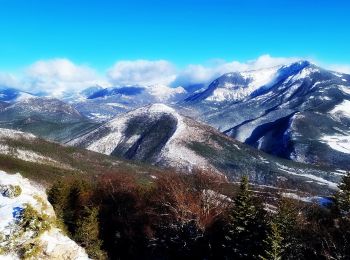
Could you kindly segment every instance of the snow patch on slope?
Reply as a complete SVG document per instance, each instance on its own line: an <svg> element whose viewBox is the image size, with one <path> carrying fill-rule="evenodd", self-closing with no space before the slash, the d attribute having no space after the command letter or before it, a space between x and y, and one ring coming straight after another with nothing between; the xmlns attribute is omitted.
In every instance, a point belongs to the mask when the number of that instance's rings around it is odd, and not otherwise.
<svg viewBox="0 0 350 260"><path fill-rule="evenodd" d="M11 147L5 144L0 144L0 154L7 155L9 155L18 159L30 162L44 163L44 164L48 163L53 164L51 163L59 164L59 162L55 161L50 158L45 157L36 153L35 152Z"/></svg>
<svg viewBox="0 0 350 260"><path fill-rule="evenodd" d="M343 153L350 154L350 134L348 135L330 135L324 136L321 138L321 142L325 143L332 148L332 149Z"/></svg>
<svg viewBox="0 0 350 260"><path fill-rule="evenodd" d="M333 189L337 189L337 183L332 182L325 179L311 174L303 173L296 173L294 170L287 167L278 163L275 163L279 166L280 170L281 170L291 175L303 177L310 179L317 182L318 183L324 185L326 185Z"/></svg>
<svg viewBox="0 0 350 260"><path fill-rule="evenodd" d="M186 123L184 118L178 114L175 110L164 105L161 107L166 107L171 114L177 119L177 127L175 133L171 137L163 148L161 152L161 157L167 161L171 166L178 167L185 167L190 170L194 168L210 168L208 162L202 157L198 155L194 152L187 148L186 144L193 140L197 140L201 138L201 134L197 128L193 127Z"/></svg>
<svg viewBox="0 0 350 260"><path fill-rule="evenodd" d="M344 116L350 118L350 100L344 100L343 102L335 106L330 112L333 115L340 116Z"/></svg>
<svg viewBox="0 0 350 260"><path fill-rule="evenodd" d="M68 169L72 169L70 166L57 161L50 158L42 155L33 151L23 149L16 147L10 146L6 143L6 139L15 140L21 139L23 138L28 140L32 140L36 138L34 135L14 130L0 128L0 154L4 155L8 155L15 158L25 161L51 165L55 166L59 165L64 168Z"/></svg>
<svg viewBox="0 0 350 260"><path fill-rule="evenodd" d="M0 139L8 138L13 139L17 139L24 138L29 140L30 139L34 139L37 137L34 135L29 133L25 133L20 131L10 129L0 128Z"/></svg>
<svg viewBox="0 0 350 260"><path fill-rule="evenodd" d="M341 86L340 84L339 89L346 94L349 94L350 96L350 87L342 85Z"/></svg>

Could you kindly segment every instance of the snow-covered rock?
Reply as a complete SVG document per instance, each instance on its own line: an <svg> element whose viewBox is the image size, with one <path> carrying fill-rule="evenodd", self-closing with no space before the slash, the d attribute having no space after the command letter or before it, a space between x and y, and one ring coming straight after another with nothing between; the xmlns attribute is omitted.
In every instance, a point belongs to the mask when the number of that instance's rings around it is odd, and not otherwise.
<svg viewBox="0 0 350 260"><path fill-rule="evenodd" d="M55 226L55 214L52 207L47 200L44 188L24 178L19 174L8 174L0 170L0 186L2 191L12 189L11 196L9 196L9 192L0 192L0 259L20 259L24 255L32 253L31 259L70 259L79 260L88 259L87 255L83 249L65 235L60 229ZM23 220L24 212L29 209L32 209L34 213L40 216L35 223L31 223L29 227L23 228Z"/></svg>

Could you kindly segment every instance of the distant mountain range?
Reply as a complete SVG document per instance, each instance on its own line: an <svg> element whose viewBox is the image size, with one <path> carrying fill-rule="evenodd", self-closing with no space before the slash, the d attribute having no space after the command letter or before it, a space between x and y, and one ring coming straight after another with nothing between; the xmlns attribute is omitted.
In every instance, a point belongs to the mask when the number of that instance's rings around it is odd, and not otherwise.
<svg viewBox="0 0 350 260"><path fill-rule="evenodd" d="M79 93L65 96L62 100L38 96L11 88L0 87L0 127L15 129L32 133L44 138L85 148L98 152L167 167L175 167L188 170L198 167L203 167L225 174L234 180L244 170L251 172L252 177L257 183L274 184L280 176L294 181L289 172L296 172L304 180L302 169L306 167L312 182L333 185L346 170L350 170L350 75L325 70L307 61L301 61L294 63L259 70L224 74L207 86L201 84L174 88L162 85L142 86L121 86L110 88L94 86ZM296 164L292 160L303 164Z"/></svg>
<svg viewBox="0 0 350 260"><path fill-rule="evenodd" d="M173 88L163 85L153 85L149 86L124 86L112 88L101 88L87 94L85 99L80 100L77 102L73 102L73 106L84 115L93 120L98 121L105 121L117 115L148 104L159 102L169 104L173 104L182 100L193 93L181 87Z"/></svg>

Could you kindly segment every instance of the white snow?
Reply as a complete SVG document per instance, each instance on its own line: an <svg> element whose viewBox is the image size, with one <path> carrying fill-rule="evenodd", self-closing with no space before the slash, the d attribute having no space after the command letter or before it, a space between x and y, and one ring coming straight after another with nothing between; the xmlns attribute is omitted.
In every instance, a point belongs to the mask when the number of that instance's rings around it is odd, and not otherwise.
<svg viewBox="0 0 350 260"><path fill-rule="evenodd" d="M27 150L25 150L17 148L9 147L8 145L0 143L0 154L9 155L18 159L19 159L30 162L47 163L53 164L51 163L59 164L59 162L55 161L50 158L45 157L35 152Z"/></svg>
<svg viewBox="0 0 350 260"><path fill-rule="evenodd" d="M16 209L23 209L25 204L29 204L36 210L41 213L46 214L54 218L55 216L53 209L47 200L44 188L31 182L27 179L23 178L20 174L7 174L6 172L0 171L0 185L8 185L19 186L21 189L21 193L19 196L10 198L0 194L0 234L11 236L16 228L16 217L14 213ZM43 255L46 257L39 257L36 259L59 259L56 257L61 257L65 259L88 259L88 257L82 248L66 236L57 228L55 227L47 231L38 238L43 249ZM13 237L14 241L13 244L20 244L28 242L27 239L30 239L29 231L18 237ZM15 252L9 252L9 254L0 256L1 259L19 259ZM73 258L64 258L64 256L70 256Z"/></svg>
<svg viewBox="0 0 350 260"><path fill-rule="evenodd" d="M37 208L39 207L38 201L34 199L34 196L37 195L41 197L46 197L46 195L43 188L41 188L38 186L34 187L28 180L23 178L20 174L11 175L4 172L0 170L0 185L18 185L21 187L22 191L21 195L17 197L13 198L4 197L0 193L0 232L4 234L9 234L7 233L11 231L6 228L9 224L14 221L13 215L13 209L17 207L23 207L23 204L28 203Z"/></svg>
<svg viewBox="0 0 350 260"><path fill-rule="evenodd" d="M6 138L15 139L25 138L26 139L35 139L36 137L32 134L10 129L0 128L0 139Z"/></svg>
<svg viewBox="0 0 350 260"><path fill-rule="evenodd" d="M247 72L242 72L241 75L246 79L250 79L251 81L249 85L249 87L255 90L262 86L263 86L269 83L274 79L279 68L278 66L276 67L275 67L259 70Z"/></svg>
<svg viewBox="0 0 350 260"><path fill-rule="evenodd" d="M89 118L94 119L101 119L106 120L111 118L113 116L99 113L90 113Z"/></svg>
<svg viewBox="0 0 350 260"><path fill-rule="evenodd" d="M324 185L328 185L329 187L333 189L337 189L337 184L335 183L322 178L311 174L303 173L297 173L291 169L290 169L285 166L278 163L276 163L280 168L280 169L289 174L292 175L303 177L313 180L319 183Z"/></svg>
<svg viewBox="0 0 350 260"><path fill-rule="evenodd" d="M282 197L290 198L296 200L305 202L310 203L322 198L323 197L315 196L301 196L295 193L292 193L284 192L280 194L282 195Z"/></svg>
<svg viewBox="0 0 350 260"><path fill-rule="evenodd" d="M348 86L340 85L338 86L340 90L346 94L350 94L350 87Z"/></svg>
<svg viewBox="0 0 350 260"><path fill-rule="evenodd" d="M320 96L319 98L322 100L328 101L332 99L331 98L327 96Z"/></svg>
<svg viewBox="0 0 350 260"><path fill-rule="evenodd" d="M233 84L229 82L226 82L222 85L214 90L212 94L206 100L210 101L214 101L218 102L230 100L239 100L243 99L261 87L268 85L275 77L277 72L280 67L275 67L264 69L244 72L240 72L240 75L245 79L249 81L248 85L241 85ZM238 74L226 74L227 80L231 77L233 77Z"/></svg>
<svg viewBox="0 0 350 260"><path fill-rule="evenodd" d="M152 85L147 87L146 89L151 95L155 97L158 102L164 102L169 101L169 100L177 95L186 93L186 90L182 87L172 88L165 85L162 85L158 84L156 85Z"/></svg>
<svg viewBox="0 0 350 260"><path fill-rule="evenodd" d="M33 98L35 98L35 96L25 92L20 92L19 96L17 96L17 97L14 101L16 102L23 101Z"/></svg>
<svg viewBox="0 0 350 260"><path fill-rule="evenodd" d="M27 150L21 149L23 148L13 147L8 145L1 140L8 139L17 140L23 138L29 140L35 139L36 137L34 135L14 130L0 128L0 154L6 155L10 155L12 157L29 162L42 163L40 164L59 165L67 169L71 169L70 166L57 161L33 151Z"/></svg>
<svg viewBox="0 0 350 260"><path fill-rule="evenodd" d="M124 105L125 104L117 103L106 103L106 105L119 108L128 109L130 108Z"/></svg>
<svg viewBox="0 0 350 260"><path fill-rule="evenodd" d="M293 76L292 76L290 80L294 81L301 80L307 78L313 73L315 73L321 71L317 68L313 67L307 67L303 69L300 72Z"/></svg>
<svg viewBox="0 0 350 260"><path fill-rule="evenodd" d="M336 135L330 135L324 136L321 138L321 142L325 143L332 148L332 149L343 153L350 154L350 134L348 135L342 135L338 134Z"/></svg>
<svg viewBox="0 0 350 260"><path fill-rule="evenodd" d="M344 100L343 102L335 106L330 112L333 115L340 116L344 116L350 118L350 100Z"/></svg>

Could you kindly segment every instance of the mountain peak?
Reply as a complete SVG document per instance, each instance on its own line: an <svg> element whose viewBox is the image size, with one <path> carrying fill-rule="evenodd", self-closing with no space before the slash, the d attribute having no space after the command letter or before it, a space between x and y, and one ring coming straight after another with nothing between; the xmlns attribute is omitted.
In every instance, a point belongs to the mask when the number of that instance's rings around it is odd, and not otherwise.
<svg viewBox="0 0 350 260"><path fill-rule="evenodd" d="M173 114L177 113L174 109L169 106L162 103L155 103L148 106L147 107L148 111L151 113L164 113Z"/></svg>

